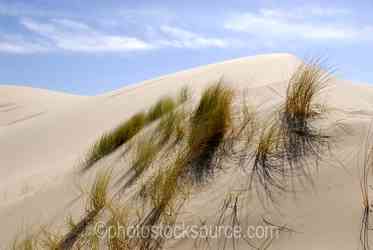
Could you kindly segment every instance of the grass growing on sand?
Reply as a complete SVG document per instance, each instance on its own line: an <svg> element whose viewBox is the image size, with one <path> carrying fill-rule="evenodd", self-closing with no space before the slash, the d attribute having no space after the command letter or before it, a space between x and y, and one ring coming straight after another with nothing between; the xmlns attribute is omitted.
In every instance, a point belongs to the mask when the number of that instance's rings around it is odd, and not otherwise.
<svg viewBox="0 0 373 250"><path fill-rule="evenodd" d="M169 113L162 117L156 129L153 137L157 137L158 143L159 147L163 147L166 143L173 139L170 146L173 146L177 144L185 137L187 132L186 129L186 125L187 113L182 109L180 110L176 110Z"/></svg>
<svg viewBox="0 0 373 250"><path fill-rule="evenodd" d="M140 112L134 115L126 121L113 130L106 133L101 136L98 141L93 144L88 153L84 162L83 169L86 170L90 168L93 164L111 153L130 140L146 126L158 119L174 110L177 106L186 102L190 96L190 91L186 86L179 91L176 100L168 96L160 98L147 112Z"/></svg>
<svg viewBox="0 0 373 250"><path fill-rule="evenodd" d="M182 178L185 170L186 164L184 156L179 155L173 163L171 163L163 170L161 170L152 177L145 186L145 191L148 195L144 198L146 203L150 203L150 211L144 218L141 224L142 227L147 227L159 224L172 226L175 222L178 214L178 209L184 202L187 198L189 193L189 184ZM145 238L138 242L139 249L162 249L162 244L165 240L160 237L150 238Z"/></svg>
<svg viewBox="0 0 373 250"><path fill-rule="evenodd" d="M134 160L133 160L131 169L134 170L135 174L135 179L141 175L147 169L148 169L157 155L159 151L159 149L155 143L153 141L149 140L142 139L137 142L135 155L134 156Z"/></svg>
<svg viewBox="0 0 373 250"><path fill-rule="evenodd" d="M191 163L190 172L193 178L197 181L201 181L207 176L214 172L214 166L213 162L214 155L223 141L232 124L231 108L233 99L233 90L225 86L220 82L219 82L204 91L200 100L190 119L190 132L188 140L188 145L189 151L188 156Z"/></svg>
<svg viewBox="0 0 373 250"><path fill-rule="evenodd" d="M311 158L316 158L316 166L320 159L324 149L329 147L329 142L330 136L323 134L320 129L315 128L312 123L321 118L327 109L317 102L317 98L321 92L327 85L330 78L330 73L322 69L318 61L313 61L309 63L301 64L290 79L286 93L285 103L280 112L280 119L272 121L270 126L263 129L258 142L254 155L254 162L251 177L251 184L255 179L257 193L264 194L262 197L274 201L274 192L280 192L291 191L288 186L289 182L293 185L296 180L303 178L312 183L312 178L308 168Z"/></svg>
<svg viewBox="0 0 373 250"><path fill-rule="evenodd" d="M164 97L160 99L147 111L146 118L147 123L153 122L154 121L161 117L165 114L168 113L173 110L177 105L173 98L169 97Z"/></svg>
<svg viewBox="0 0 373 250"><path fill-rule="evenodd" d="M316 99L327 85L331 77L330 73L321 68L319 61L315 60L308 63L301 64L291 78L288 86L284 108L281 115L281 125L285 140L284 142L288 160L292 163L300 162L304 156L310 155L318 157L320 154L324 145L326 145L329 137L323 134L318 130L312 126L312 122L320 118L325 112L326 108L319 104Z"/></svg>
<svg viewBox="0 0 373 250"><path fill-rule="evenodd" d="M286 174L284 167L281 140L278 127L273 124L267 128L263 129L263 130L259 138L259 141L255 150L254 155L254 160L250 178L250 186L253 186L255 183L255 188L257 193L261 197L263 193L268 198L272 201L274 200L273 193L275 191L284 191L283 180Z"/></svg>
<svg viewBox="0 0 373 250"><path fill-rule="evenodd" d="M86 215L67 233L59 243L57 249L71 249L85 231L88 226L91 225L97 216L102 210L108 202L108 192L111 176L111 171L102 171L98 173L92 186L88 198Z"/></svg>
<svg viewBox="0 0 373 250"><path fill-rule="evenodd" d="M100 159L113 152L119 147L124 144L136 135L145 125L146 117L144 112L140 112L132 116L132 117L112 131L104 134L92 147L89 152L86 160L84 166L85 169L87 169Z"/></svg>
<svg viewBox="0 0 373 250"><path fill-rule="evenodd" d="M281 119L277 117L261 130L261 134L257 136L256 111L244 104L239 111L239 120L235 115L233 108L234 90L220 82L205 89L195 107L191 112L177 106L185 103L190 97L189 89L183 88L175 99L166 96L160 99L146 112L137 113L128 120L110 132L103 135L93 146L87 157L85 170L97 161L111 153L133 138L135 143L130 151L132 159L129 171L118 178L116 183L121 183L120 192L144 175L143 186L138 192L140 199L133 200L129 199L130 203L122 207L112 207L114 194L109 202L108 197L111 172L107 171L99 172L90 190L84 217L77 223L71 221L70 231L58 242L56 249L69 249L80 246L82 241L88 242L86 248L98 248L102 246L112 249L162 249L164 239L158 238L130 239L125 235L117 233L104 242L96 237L86 235L87 228L99 218L103 218L112 229L118 231L118 225L128 226L132 223L145 227L162 224L174 225L179 209L189 196L190 188L212 176L222 163L227 148L233 152L238 144L244 144L243 156L253 160L250 176L250 183L262 198L267 198L273 201L277 192L287 191L287 179L293 177L293 165L288 163L293 161L297 162L310 151L328 139L312 126L311 122L321 116L324 111L314 100L327 81L327 75L315 64L301 66L291 79L287 90L285 103L280 113ZM235 225L239 223L238 213L239 196L231 197L227 202L222 214ZM136 223L127 209L136 208L137 202L141 203L141 215ZM13 249L34 249L32 238L22 244L26 247ZM141 130L158 119L159 123L149 127L152 133L142 133ZM158 164L156 171L144 176L152 164ZM251 146L255 139L259 139L253 153ZM159 156L161 151L167 151L163 156ZM132 176L127 180L128 173Z"/></svg>

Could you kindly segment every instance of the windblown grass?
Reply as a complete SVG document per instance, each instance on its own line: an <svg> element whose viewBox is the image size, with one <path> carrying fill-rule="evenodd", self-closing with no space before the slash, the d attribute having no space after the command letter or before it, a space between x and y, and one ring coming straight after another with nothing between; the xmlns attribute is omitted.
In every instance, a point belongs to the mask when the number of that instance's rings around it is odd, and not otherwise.
<svg viewBox="0 0 373 250"><path fill-rule="evenodd" d="M145 113L141 112L134 115L128 120L112 131L101 136L101 138L94 144L89 152L86 160L84 165L84 169L87 169L100 159L113 152L122 145L129 141L133 137L146 125L146 118Z"/></svg>
<svg viewBox="0 0 373 250"><path fill-rule="evenodd" d="M63 238L59 243L57 249L65 250L66 249L71 249L78 240L80 236L84 233L88 226L92 224L97 216L102 210L108 202L108 190L110 182L111 176L111 171L102 171L98 173L90 191L87 203L87 208L86 215L75 225L71 229ZM93 243L92 238L89 242Z"/></svg>
<svg viewBox="0 0 373 250"><path fill-rule="evenodd" d="M158 137L153 140L158 140L158 146L161 147L165 146L172 139L171 144L170 142L170 147L174 146L180 142L186 135L187 131L186 130L186 123L187 115L184 109L176 110L169 113L162 117L156 129L155 128L155 133L153 137Z"/></svg>
<svg viewBox="0 0 373 250"><path fill-rule="evenodd" d="M188 87L183 87L178 94L176 101L172 98L167 96L160 99L146 112L140 112L134 115L126 121L113 130L102 135L97 142L93 144L85 160L83 169L86 170L90 168L93 164L111 153L134 137L135 135L147 125L167 114L174 110L177 106L184 103L188 100L190 95Z"/></svg>
<svg viewBox="0 0 373 250"><path fill-rule="evenodd" d="M139 140L136 147L136 151L132 165L132 169L134 170L136 174L134 175L138 176L142 174L152 163L156 156L159 151L159 149L155 143L151 141L146 141L145 139L143 140Z"/></svg>
<svg viewBox="0 0 373 250"><path fill-rule="evenodd" d="M189 193L188 185L182 178L186 164L183 157L180 156L164 170L160 170L148 183L145 188L148 194L146 198L150 203L151 210L143 220L141 224L142 227L150 227L159 224L172 226L175 222L178 213L178 209L184 202ZM149 237L138 242L139 249L162 249L162 245L165 239L158 237Z"/></svg>
<svg viewBox="0 0 373 250"><path fill-rule="evenodd" d="M197 181L202 181L207 176L213 174L214 170L216 166L213 162L214 155L223 141L232 124L231 108L233 97L233 91L219 82L204 91L198 105L192 114L190 125L190 132L188 142L189 151L188 156L191 163L190 172L193 178Z"/></svg>
<svg viewBox="0 0 373 250"><path fill-rule="evenodd" d="M88 211L100 211L107 204L108 200L108 190L110 182L111 176L111 171L102 171L97 174L97 175L90 192L89 203Z"/></svg>
<svg viewBox="0 0 373 250"><path fill-rule="evenodd" d="M154 121L166 114L174 110L177 105L173 98L169 97L163 97L154 104L148 111L146 115L146 119L147 123L153 122Z"/></svg>
<svg viewBox="0 0 373 250"><path fill-rule="evenodd" d="M326 110L326 108L319 104L316 99L320 93L327 85L332 74L322 68L318 60L304 64L300 65L296 72L292 76L289 83L286 95L286 99L284 109L281 115L281 124L285 140L284 142L288 160L291 163L301 162L303 157L310 155L318 158L328 141L329 136L325 135L319 130L312 126L312 122L322 117Z"/></svg>
<svg viewBox="0 0 373 250"><path fill-rule="evenodd" d="M251 170L250 183L251 188L255 183L255 188L260 198L266 197L273 201L274 201L274 193L278 191L284 191L286 188L283 182L287 174L284 164L284 159L281 136L278 128L275 123L264 129L263 129L258 142L254 155L253 169Z"/></svg>

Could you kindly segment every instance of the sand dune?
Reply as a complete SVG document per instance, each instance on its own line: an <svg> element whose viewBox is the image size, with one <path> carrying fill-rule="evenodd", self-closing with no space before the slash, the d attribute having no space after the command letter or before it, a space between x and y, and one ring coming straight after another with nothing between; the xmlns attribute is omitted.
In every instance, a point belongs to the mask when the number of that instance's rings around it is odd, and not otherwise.
<svg viewBox="0 0 373 250"><path fill-rule="evenodd" d="M118 90L92 97L83 97L24 87L0 86L0 246L4 248L16 233L29 226L63 222L63 218L70 214L79 217L84 208L79 202L69 206L73 200L80 195L79 186L90 176L80 177L77 173L77 167L92 143L104 132L109 130L138 111L146 109L158 99L166 94L173 95L181 88L186 85L193 89L194 99L210 84L221 78L235 89L242 91L246 89L250 102L259 107L261 112L266 113L280 105L286 90L287 81L301 61L294 56L287 54L271 54L233 60L176 73L122 88ZM362 200L360 186L361 174L362 146L373 118L373 86L366 84L359 84L334 78L320 97L320 102L327 104L329 108L328 118L323 123L337 139L331 155L321 163L315 175L313 188L300 190L296 198L292 196L281 197L278 207L262 210L260 202L254 199L248 203L241 215L247 219L249 224L256 225L263 223L263 217L278 225L285 225L295 232L282 232L279 239L274 240L268 249L360 249L360 233L362 210ZM203 218L210 222L215 218L222 201L221 197L245 184L245 176L231 167L225 172L219 173L212 183L195 194L186 206L182 219L191 223ZM193 242L186 240L167 243L165 248L182 249L192 249ZM114 154L97 164L96 168L106 165L120 166L126 163L118 160L118 155ZM336 122L343 124L344 130L331 126ZM245 243L240 242L237 249L249 249Z"/></svg>

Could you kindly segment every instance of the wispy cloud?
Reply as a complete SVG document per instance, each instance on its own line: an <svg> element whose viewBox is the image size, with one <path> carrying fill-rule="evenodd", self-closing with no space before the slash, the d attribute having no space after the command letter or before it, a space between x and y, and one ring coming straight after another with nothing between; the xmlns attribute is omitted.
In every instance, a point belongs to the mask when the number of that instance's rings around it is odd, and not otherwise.
<svg viewBox="0 0 373 250"><path fill-rule="evenodd" d="M323 8L316 6L303 6L305 7L294 8L287 10L275 8L271 9L266 8L262 9L259 9L258 13L264 17L283 18L297 19L318 18L337 18L349 16L353 14L351 10L343 8L331 8L323 7Z"/></svg>
<svg viewBox="0 0 373 250"><path fill-rule="evenodd" d="M152 49L152 45L140 39L134 37L118 35L110 35L96 30L83 23L65 19L54 19L47 23L38 22L31 19L23 19L22 24L29 30L48 40L57 48L70 51L96 52L111 51L124 51L143 50Z"/></svg>
<svg viewBox="0 0 373 250"><path fill-rule="evenodd" d="M7 42L0 38L0 51L6 51L10 53L31 53L60 50L91 53L98 52L122 52L169 48L199 49L208 48L225 48L239 45L239 42L233 39L229 39L206 36L177 27L164 25L153 29L154 35L156 39L147 40L142 38L119 34L108 34L93 28L85 23L67 19L52 19L48 21L41 22L30 18L22 18L21 23L33 36L38 38L38 42L30 43L25 42L20 39L8 39Z"/></svg>
<svg viewBox="0 0 373 250"><path fill-rule="evenodd" d="M356 27L352 24L349 25L344 17L350 14L350 11L342 9L303 8L292 11L277 9L262 9L257 12L236 13L232 15L224 22L224 28L234 31L247 33L260 38L272 38L288 40L295 39L330 40L331 39L348 41L365 39L370 41L372 38L373 26L369 25Z"/></svg>
<svg viewBox="0 0 373 250"><path fill-rule="evenodd" d="M160 29L162 33L166 36L166 39L159 41L160 46L183 48L206 48L210 47L223 48L229 47L233 45L232 41L220 38L209 37L205 36L183 29L177 27L167 26L161 26Z"/></svg>
<svg viewBox="0 0 373 250"><path fill-rule="evenodd" d="M23 37L16 35L8 35L0 34L0 52L6 53L19 54L27 54L44 52L48 51L48 45L43 43L39 41L26 41Z"/></svg>

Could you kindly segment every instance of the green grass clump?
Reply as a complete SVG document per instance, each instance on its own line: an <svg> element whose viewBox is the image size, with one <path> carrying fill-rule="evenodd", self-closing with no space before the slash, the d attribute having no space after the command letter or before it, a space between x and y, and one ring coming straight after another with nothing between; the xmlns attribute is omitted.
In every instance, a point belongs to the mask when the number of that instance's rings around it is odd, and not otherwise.
<svg viewBox="0 0 373 250"><path fill-rule="evenodd" d="M173 99L174 98L168 97L163 97L154 104L148 111L146 115L146 122L149 123L154 121L161 117L165 114L168 113L174 109L177 105Z"/></svg>
<svg viewBox="0 0 373 250"><path fill-rule="evenodd" d="M85 169L87 169L100 159L113 152L119 147L127 142L137 134L145 126L146 118L144 111L134 115L128 120L116 128L112 131L101 136L101 137L92 147L88 154L87 159L85 163Z"/></svg>
<svg viewBox="0 0 373 250"><path fill-rule="evenodd" d="M188 143L190 161L192 162L190 172L197 181L201 181L204 176L211 174L214 170L214 165L212 161L215 153L223 141L232 124L232 118L231 109L233 98L233 91L220 82L206 89L203 93L198 105L192 114L190 124L190 131Z"/></svg>

